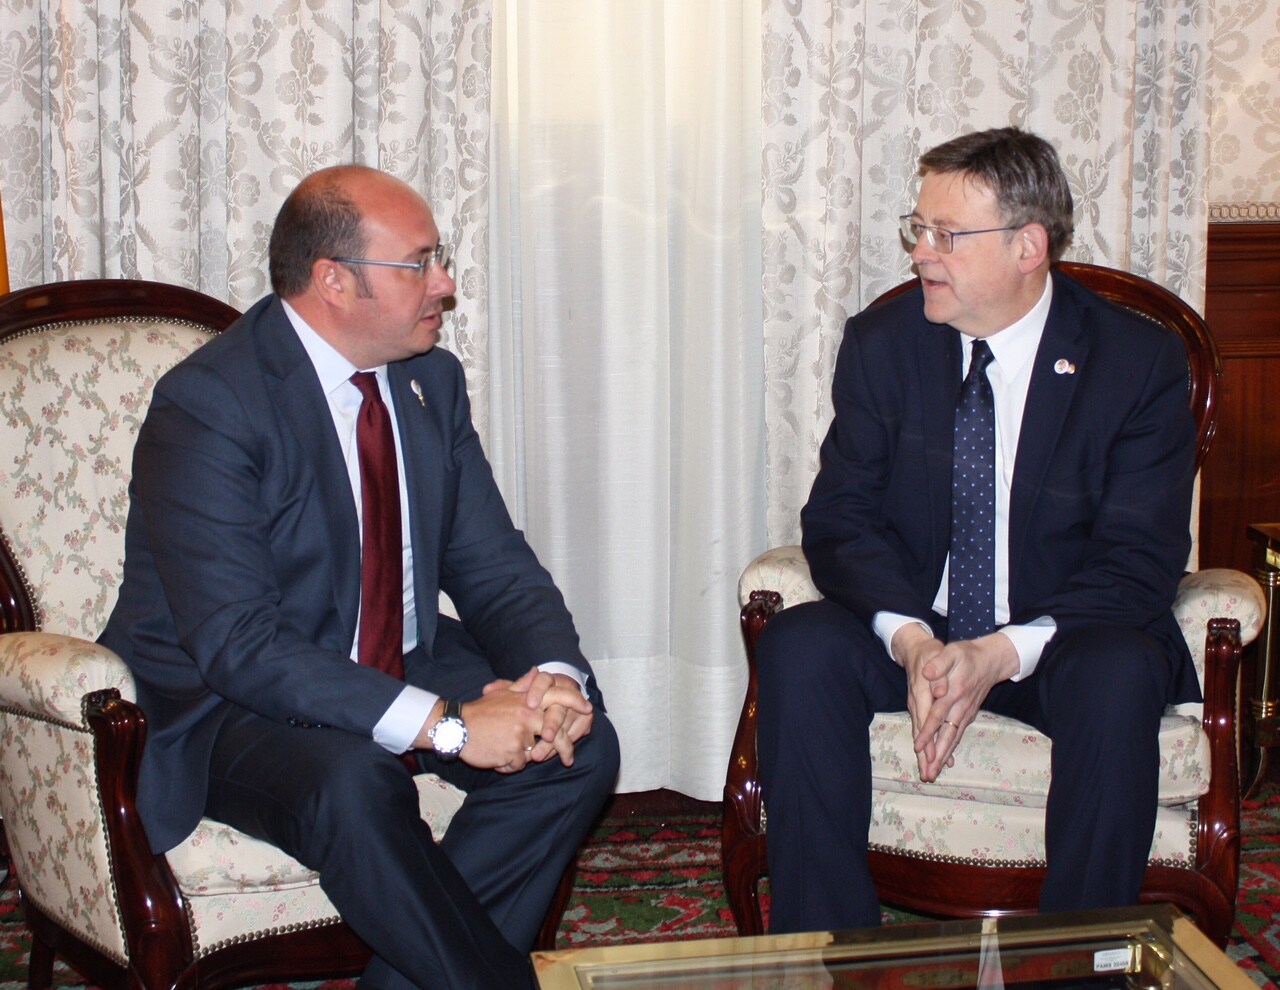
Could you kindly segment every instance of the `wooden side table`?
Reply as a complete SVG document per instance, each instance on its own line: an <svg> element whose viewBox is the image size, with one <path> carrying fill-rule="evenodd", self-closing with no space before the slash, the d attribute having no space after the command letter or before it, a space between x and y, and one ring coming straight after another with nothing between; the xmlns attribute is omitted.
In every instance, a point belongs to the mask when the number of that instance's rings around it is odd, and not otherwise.
<svg viewBox="0 0 1280 990"><path fill-rule="evenodd" d="M1266 777L1269 764L1269 748L1280 742L1280 703L1278 699L1280 652L1280 523L1249 525L1247 534L1255 546L1255 575L1263 589L1267 606L1264 629L1256 643L1256 663L1254 684L1250 700L1251 726L1251 741L1256 753L1253 775L1244 789L1243 796L1250 797Z"/></svg>

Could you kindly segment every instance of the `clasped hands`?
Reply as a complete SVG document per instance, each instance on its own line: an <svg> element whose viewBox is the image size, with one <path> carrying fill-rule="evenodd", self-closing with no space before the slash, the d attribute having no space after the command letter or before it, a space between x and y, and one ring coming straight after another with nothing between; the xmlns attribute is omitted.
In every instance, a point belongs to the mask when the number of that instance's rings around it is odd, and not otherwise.
<svg viewBox="0 0 1280 990"><path fill-rule="evenodd" d="M908 686L908 708L915 734L913 744L918 762L920 780L927 782L935 781L945 767L954 766L954 751L967 727L972 723L988 693L995 684L1011 677L1019 671L1019 658L1011 639L998 632L975 639L944 644L915 623L909 623L895 633L891 645L893 657L906 671Z"/></svg>
<svg viewBox="0 0 1280 990"><path fill-rule="evenodd" d="M515 681L497 679L484 686L481 697L462 705L462 716L467 728L467 741L458 757L472 767L506 773L516 773L532 762L543 762L557 753L565 767L573 764L575 743L591 731L594 709L576 681L567 675L544 672L534 667ZM437 703L414 743L421 748L429 748L427 733L443 713L443 701Z"/></svg>

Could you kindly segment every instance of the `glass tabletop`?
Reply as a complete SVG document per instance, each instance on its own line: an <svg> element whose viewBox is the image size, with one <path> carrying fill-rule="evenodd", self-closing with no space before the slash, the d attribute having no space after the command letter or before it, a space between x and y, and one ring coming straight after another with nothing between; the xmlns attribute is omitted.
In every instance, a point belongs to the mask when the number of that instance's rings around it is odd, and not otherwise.
<svg viewBox="0 0 1280 990"><path fill-rule="evenodd" d="M536 952L532 955L541 990L834 990L857 987L878 990L950 990L955 987L994 990L1256 990L1255 985L1181 913L1167 904L1104 911L900 925L858 931L720 939Z"/></svg>

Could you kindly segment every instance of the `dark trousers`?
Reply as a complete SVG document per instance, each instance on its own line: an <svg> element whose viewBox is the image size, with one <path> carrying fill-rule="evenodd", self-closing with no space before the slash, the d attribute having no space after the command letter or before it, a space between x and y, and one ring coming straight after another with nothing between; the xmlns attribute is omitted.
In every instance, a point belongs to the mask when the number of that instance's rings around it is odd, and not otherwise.
<svg viewBox="0 0 1280 990"><path fill-rule="evenodd" d="M764 802L767 810L771 932L826 930L875 926L880 922L879 900L866 862L872 796L869 727L875 712L907 710L906 675L866 625L842 607L826 600L790 607L768 622L757 650L760 683L758 745ZM1053 911L1136 904L1154 832L1159 764L1158 731L1170 684L1170 662L1156 640L1143 631L1099 625L1054 638L1031 677L994 686L982 708L1030 724L1050 737L1052 781L1046 809L1047 876L1041 893L1040 910Z"/></svg>
<svg viewBox="0 0 1280 990"><path fill-rule="evenodd" d="M320 874L320 884L344 919L375 952L361 983L370 988L518 988L526 990L534 984L528 956L561 876L614 786L620 760L616 733L598 705L591 733L577 744L573 767L564 767L557 757L510 775L472 769L460 761L442 762L429 753L419 754L422 767L468 792L465 801L439 845L419 815L416 787L399 759L369 739L338 730L294 728L239 709L221 728L212 759L206 815L279 847Z"/></svg>

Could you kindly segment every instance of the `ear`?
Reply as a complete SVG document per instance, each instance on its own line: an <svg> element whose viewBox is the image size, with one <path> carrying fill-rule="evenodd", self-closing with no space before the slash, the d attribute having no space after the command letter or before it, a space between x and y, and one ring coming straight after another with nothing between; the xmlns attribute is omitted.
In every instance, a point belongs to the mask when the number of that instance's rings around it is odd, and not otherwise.
<svg viewBox="0 0 1280 990"><path fill-rule="evenodd" d="M327 305L333 307L344 307L354 290L354 278L346 267L330 259L317 259L313 264L311 270L311 285L318 298Z"/></svg>
<svg viewBox="0 0 1280 990"><path fill-rule="evenodd" d="M311 284L322 296L326 292L343 292L343 275L346 271L343 266L328 257L319 257L311 263Z"/></svg>
<svg viewBox="0 0 1280 990"><path fill-rule="evenodd" d="M1022 228L1015 234L1019 269L1024 274L1028 274L1049 263L1049 238L1046 228L1037 223L1031 223Z"/></svg>

